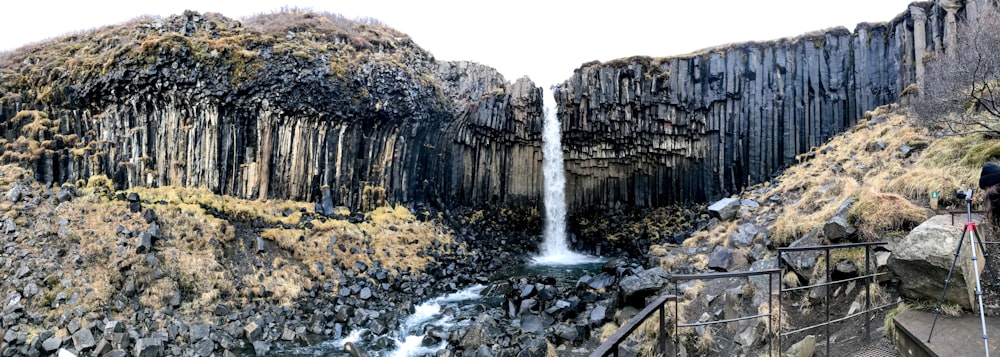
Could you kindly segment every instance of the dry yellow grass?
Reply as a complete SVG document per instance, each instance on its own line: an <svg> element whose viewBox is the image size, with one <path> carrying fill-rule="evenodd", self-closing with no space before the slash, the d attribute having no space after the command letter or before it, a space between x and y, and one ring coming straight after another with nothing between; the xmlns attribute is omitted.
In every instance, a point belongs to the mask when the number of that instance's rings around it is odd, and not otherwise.
<svg viewBox="0 0 1000 357"><path fill-rule="evenodd" d="M866 189L858 197L857 201L850 210L850 216L856 224L858 232L862 239L869 241L875 241L884 240L886 234L893 234L906 233L899 231L907 230L918 225L928 217L928 210L915 205L905 198L895 194L878 192L873 189Z"/></svg>

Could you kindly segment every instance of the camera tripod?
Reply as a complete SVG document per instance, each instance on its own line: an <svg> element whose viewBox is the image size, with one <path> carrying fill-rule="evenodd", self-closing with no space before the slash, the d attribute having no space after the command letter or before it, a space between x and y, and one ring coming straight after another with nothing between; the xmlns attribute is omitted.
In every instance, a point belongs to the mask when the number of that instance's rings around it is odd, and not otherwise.
<svg viewBox="0 0 1000 357"><path fill-rule="evenodd" d="M985 264L994 280L996 280L996 275L992 267L989 263L989 256L986 252L984 244L978 232L977 226L972 217L971 204L973 198L972 193L972 189L965 191L959 191L960 195L964 195L967 208L967 221L964 226L955 252L953 261L945 282L941 297L935 310L935 315L927 342L930 342L932 336L935 328L937 319L941 312L941 307L946 295L965 237L968 235L972 265L972 269L974 274L976 287L975 294L978 302L982 331L982 338L984 342L985 352L985 356L989 357L990 353L987 333L985 321L984 308L982 297L982 291L976 252L976 243L978 243L979 248L982 253L985 260Z"/></svg>

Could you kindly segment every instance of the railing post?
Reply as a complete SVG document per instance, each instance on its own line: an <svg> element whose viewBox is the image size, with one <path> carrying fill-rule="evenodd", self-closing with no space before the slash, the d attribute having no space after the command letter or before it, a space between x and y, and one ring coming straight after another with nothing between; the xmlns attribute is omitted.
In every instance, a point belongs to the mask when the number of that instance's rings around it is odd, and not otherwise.
<svg viewBox="0 0 1000 357"><path fill-rule="evenodd" d="M678 306L679 304L680 296L684 296L679 293L679 283L675 280L675 287L674 291L678 294L678 298L674 299L674 306L675 312L674 319L674 329L675 347L674 355L679 356L681 350L680 346L679 337L679 322L681 318L679 314L679 310Z"/></svg>
<svg viewBox="0 0 1000 357"><path fill-rule="evenodd" d="M866 283L865 310L866 310L865 317L865 332L866 330L865 339L865 343L868 344L870 337L870 306L871 302L870 295L871 291L870 291L873 280L870 271L870 260L871 246L865 246L865 259L866 257L865 266Z"/></svg>
<svg viewBox="0 0 1000 357"><path fill-rule="evenodd" d="M783 303L782 304L783 289L784 265L782 257L782 251L778 250L778 257L779 278L778 297L778 321L776 331L777 329L777 342L778 340L777 349L780 355L782 348L782 321Z"/></svg>
<svg viewBox="0 0 1000 357"><path fill-rule="evenodd" d="M662 304L659 308L659 330L660 350L663 355L666 355L667 351L666 346L666 339L667 337L665 333L666 329L665 328L665 314L664 307Z"/></svg>
<svg viewBox="0 0 1000 357"><path fill-rule="evenodd" d="M825 286L826 294L826 298L825 302L826 308L826 345L826 356L830 356L830 313L831 293L831 289L832 285L829 285L832 281L831 282L830 267L831 264L830 259L830 248L828 247L824 249L825 253L825 258L826 282L829 284Z"/></svg>
<svg viewBox="0 0 1000 357"><path fill-rule="evenodd" d="M768 301L768 316L767 327L769 333L773 334L772 314L774 313L773 306L773 276L770 274L767 275L768 283L768 293L767 297ZM768 355L773 357L773 339L769 339ZM780 274L780 271L777 273Z"/></svg>

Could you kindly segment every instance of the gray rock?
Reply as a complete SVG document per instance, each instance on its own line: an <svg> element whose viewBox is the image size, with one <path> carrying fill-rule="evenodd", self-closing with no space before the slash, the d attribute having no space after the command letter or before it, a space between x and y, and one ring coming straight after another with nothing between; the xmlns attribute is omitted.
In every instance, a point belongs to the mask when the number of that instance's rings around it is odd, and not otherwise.
<svg viewBox="0 0 1000 357"><path fill-rule="evenodd" d="M63 339L58 337L53 336L47 339L42 342L42 346L43 350L47 352L51 352L55 351L60 348L63 342Z"/></svg>
<svg viewBox="0 0 1000 357"><path fill-rule="evenodd" d="M260 341L263 335L263 328L255 321L250 321L245 325L243 329L244 333L244 337L250 342Z"/></svg>
<svg viewBox="0 0 1000 357"><path fill-rule="evenodd" d="M601 273L591 278L587 281L587 286L592 289L597 290L603 289L614 284L615 278L609 274L605 272L601 272Z"/></svg>
<svg viewBox="0 0 1000 357"><path fill-rule="evenodd" d="M488 346L484 345L480 345L476 350L474 357L493 357L494 355L492 351Z"/></svg>
<svg viewBox="0 0 1000 357"><path fill-rule="evenodd" d="M828 238L832 242L841 242L851 235L855 233L856 229L848 224L848 222L843 217L833 217L824 224L824 236Z"/></svg>
<svg viewBox="0 0 1000 357"><path fill-rule="evenodd" d="M7 200L11 202L16 203L20 201L22 197L22 191L26 191L24 187L21 183L14 183L10 188L5 196Z"/></svg>
<svg viewBox="0 0 1000 357"><path fill-rule="evenodd" d="M10 234L16 232L18 227L17 226L13 219L9 218L10 217L5 217L5 218L2 225L3 231L6 234Z"/></svg>
<svg viewBox="0 0 1000 357"><path fill-rule="evenodd" d="M56 199L59 203L71 201L73 197L73 195L69 190L65 189L61 190L60 191L60 192L56 194Z"/></svg>
<svg viewBox="0 0 1000 357"><path fill-rule="evenodd" d="M256 356L266 356L269 354L271 347L269 343L262 341L255 341L252 345Z"/></svg>
<svg viewBox="0 0 1000 357"><path fill-rule="evenodd" d="M740 248L750 246L753 242L754 238L760 233L757 227L752 224L745 223L738 226L737 230L730 235L728 239L728 244L730 248Z"/></svg>
<svg viewBox="0 0 1000 357"><path fill-rule="evenodd" d="M152 337L154 338L140 338L136 340L134 351L134 357L156 357L163 356L163 348L162 341L158 338Z"/></svg>
<svg viewBox="0 0 1000 357"><path fill-rule="evenodd" d="M257 237L256 235L256 252L258 253L262 253L266 251L265 244L263 237L258 235Z"/></svg>
<svg viewBox="0 0 1000 357"><path fill-rule="evenodd" d="M814 356L815 352L816 343L816 339L814 335L808 335L800 341L794 344L788 348L782 356L793 357L810 357Z"/></svg>
<svg viewBox="0 0 1000 357"><path fill-rule="evenodd" d="M848 217L849 211L854 202L854 198L849 198L842 204L841 204L835 212L832 218L825 223L824 228L824 236L832 242L839 242L844 240L855 233L856 229L852 226L848 224Z"/></svg>
<svg viewBox="0 0 1000 357"><path fill-rule="evenodd" d="M211 356L215 348L215 343L210 339L202 339L194 344L194 351L197 356L203 357L207 357Z"/></svg>
<svg viewBox="0 0 1000 357"><path fill-rule="evenodd" d="M74 343L74 346L77 351L85 351L95 346L96 346L96 341L90 329L88 328L82 328L72 334L72 339Z"/></svg>
<svg viewBox="0 0 1000 357"><path fill-rule="evenodd" d="M101 357L126 357L127 353L122 349L113 349L107 353L103 356Z"/></svg>
<svg viewBox="0 0 1000 357"><path fill-rule="evenodd" d="M481 345L492 345L494 340L482 324L473 324L466 329L459 342L459 346L466 349L474 349Z"/></svg>
<svg viewBox="0 0 1000 357"><path fill-rule="evenodd" d="M645 298L656 293L668 283L669 273L663 268L658 267L651 269L645 270L634 275L625 277L620 281L619 285L623 299L627 304L645 306Z"/></svg>
<svg viewBox="0 0 1000 357"><path fill-rule="evenodd" d="M785 263L801 276L807 278L812 276L813 269L816 263L818 257L822 251L816 250L800 251L783 253L781 256ZM794 248L803 247L820 246L818 230L812 230L802 237L788 246Z"/></svg>
<svg viewBox="0 0 1000 357"><path fill-rule="evenodd" d="M589 318L589 322L591 326L596 327L600 327L607 319L607 307L601 304L597 304L591 311Z"/></svg>
<svg viewBox="0 0 1000 357"><path fill-rule="evenodd" d="M73 351L62 348L61 347L57 353L57 357L75 357L79 356L79 354Z"/></svg>
<svg viewBox="0 0 1000 357"><path fill-rule="evenodd" d="M949 272L962 231L961 223L952 224L951 215L940 215L931 218L921 224L904 237L889 239L889 248L893 251L888 263L889 268L900 282L899 288L902 295L911 298L938 301L944 288L944 282ZM945 300L949 303L957 304L970 311L976 303L974 278L967 236L957 262ZM985 260L981 258L977 260L979 272L983 271Z"/></svg>
<svg viewBox="0 0 1000 357"><path fill-rule="evenodd" d="M152 250L152 244L153 246L152 237L148 232L141 232L136 239L136 254L143 254Z"/></svg>
<svg viewBox="0 0 1000 357"><path fill-rule="evenodd" d="M209 337L210 329L209 325L202 323L197 323L199 324L194 324L190 326L189 332L189 336L191 341L199 341Z"/></svg>
<svg viewBox="0 0 1000 357"><path fill-rule="evenodd" d="M716 246L710 256L707 266L711 269L719 271L728 271L734 265L734 254L730 249L720 246Z"/></svg>
<svg viewBox="0 0 1000 357"><path fill-rule="evenodd" d="M740 200L735 198L723 198L709 206L708 209L710 215L723 221L727 221L735 218L740 206Z"/></svg>
<svg viewBox="0 0 1000 357"><path fill-rule="evenodd" d="M555 321L552 317L546 314L537 314L530 313L521 315L521 328L524 333L535 334L540 334L544 333L545 329L553 324Z"/></svg>
<svg viewBox="0 0 1000 357"><path fill-rule="evenodd" d="M581 341L583 334L580 327L575 325L565 324L560 324L555 326L553 330L554 335L564 340L575 343Z"/></svg>
<svg viewBox="0 0 1000 357"><path fill-rule="evenodd" d="M359 294L359 297L363 300L367 300L371 298L372 296L372 292L370 288L369 287L365 287L363 288L362 288Z"/></svg>

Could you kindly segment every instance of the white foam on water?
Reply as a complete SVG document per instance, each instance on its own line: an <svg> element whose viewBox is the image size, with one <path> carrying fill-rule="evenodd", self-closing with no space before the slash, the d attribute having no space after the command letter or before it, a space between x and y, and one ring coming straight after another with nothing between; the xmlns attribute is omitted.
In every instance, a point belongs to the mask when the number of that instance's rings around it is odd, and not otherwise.
<svg viewBox="0 0 1000 357"><path fill-rule="evenodd" d="M406 335L401 339L395 339L396 347L388 356L399 357L419 356L433 353L447 346L447 342L442 342L433 346L423 346L423 340L425 336L423 332L425 326L432 325L441 327L447 331L451 330L455 325L452 317L441 313L444 304L453 303L475 299L480 297L480 292L486 287L482 285L474 285L460 291L430 300L415 307L414 313L407 318L400 327L401 335Z"/></svg>

